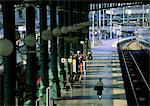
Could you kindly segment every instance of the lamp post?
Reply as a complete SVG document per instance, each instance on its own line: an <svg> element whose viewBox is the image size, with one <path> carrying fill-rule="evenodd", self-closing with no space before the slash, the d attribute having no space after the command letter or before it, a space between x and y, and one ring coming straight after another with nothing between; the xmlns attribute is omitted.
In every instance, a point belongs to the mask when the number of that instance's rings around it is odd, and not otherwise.
<svg viewBox="0 0 150 106"><path fill-rule="evenodd" d="M36 53L34 52L32 53L28 53L27 56L27 63L26 78L26 83L28 90L26 90L25 95L26 93L25 97L25 101L24 105L35 105L36 97L36 73L37 75L36 70ZM27 47L27 50L35 51L36 50L35 39L35 8L31 5L29 5L26 9L26 28L27 34L25 38L25 43ZM35 42L31 42L32 40ZM26 42L29 41L30 41L30 42Z"/></svg>
<svg viewBox="0 0 150 106"><path fill-rule="evenodd" d="M15 23L14 6L14 1L8 1L2 0L2 6L3 18L4 38L7 38L2 40L3 44L8 44L6 45L8 46L1 45L0 50L3 55L4 52L4 72L5 70L4 77L4 83L3 81L4 87L4 104L2 104L6 106L15 105L15 97L16 81L16 59L15 42L16 42L15 39ZM3 48L6 46L6 47L8 48ZM8 52L9 50L9 54Z"/></svg>
<svg viewBox="0 0 150 106"><path fill-rule="evenodd" d="M57 62L57 37L53 35L55 35L53 31L53 34L51 42L51 62L50 64L51 68L51 72L50 72L51 74L50 79L51 77L50 82L51 80L50 84L50 88L51 87L53 91L51 96L52 96L53 99L57 99L55 98L60 97L60 88L58 75ZM51 1L50 4L50 11L51 15L50 13L51 30L55 31L52 29L56 28L56 8L57 2L55 1Z"/></svg>
<svg viewBox="0 0 150 106"><path fill-rule="evenodd" d="M48 52L48 40L52 40L51 39L52 34L50 30L47 29L47 16L46 3L41 0L40 2L39 0L40 5L39 3L40 7L40 81L39 92L38 90L39 94L38 96L40 97L44 97L44 101L46 97L46 89L49 85L48 74L48 57L49 59ZM43 105L45 105L45 102L42 102Z"/></svg>
<svg viewBox="0 0 150 106"><path fill-rule="evenodd" d="M62 0L58 0L57 5L57 9L58 19L58 23L57 24L60 28L61 26L59 33L57 34L61 36L58 38L59 43L58 41L59 45L58 43L58 71L60 82L60 88L63 89L65 87L64 82L64 75L66 74L64 70L64 63L61 62L61 59L64 58L64 39L63 35L66 34L67 34L68 30L69 29L65 26L63 26L64 24L64 11L65 13L64 4L64 0L60 1Z"/></svg>
<svg viewBox="0 0 150 106"><path fill-rule="evenodd" d="M64 40L64 58L68 59L69 57L69 45L70 47L69 43ZM71 19L69 17L69 13L67 12L63 13L65 14L64 17L64 26L66 26L70 25L69 24L68 20ZM68 75L69 69L68 65L68 61L67 60L64 64L64 69L65 73L66 73L64 77L65 77L64 79L65 81ZM70 8L69 10L70 6L69 4L71 3L68 1L64 1L64 8L66 11L70 11ZM66 36L70 35L68 34L69 32L68 27L67 27L67 31L65 32L67 32ZM62 30L62 28L60 29ZM64 31L62 31L62 32L63 32ZM65 33L64 32L64 34L65 34Z"/></svg>
<svg viewBox="0 0 150 106"><path fill-rule="evenodd" d="M5 83L6 86L7 84L6 82L2 82L4 81L3 80L3 74L6 75L3 73L2 75L2 72L7 70L5 69L4 68L4 64L6 69L6 66L9 64L6 64L6 60L4 60L5 58L10 56L12 53L14 49L14 47L13 43L9 40L5 38L4 39L0 39L0 56L1 56L0 60L1 58L0 62L1 60L0 65L0 83L1 87L0 92L0 105L2 105L7 104L4 102L5 103L3 104L3 100L4 97L2 97L7 95L6 94L5 92L4 95L3 94L3 92L7 89L2 88L5 87L3 86L4 84ZM6 91L9 92L11 91ZM7 80L4 80L5 81ZM11 82L8 82L9 83Z"/></svg>
<svg viewBox="0 0 150 106"><path fill-rule="evenodd" d="M43 53L47 53L48 54L47 52L48 52L48 48L47 49L46 48L44 48L44 44L43 43L40 44L39 45L41 49L40 49L40 52L41 52L42 56L40 57L40 61L41 61L40 63L42 66L40 67L40 86L39 86L39 91L38 92L39 92L39 95L37 96L42 97L43 96L44 97L43 99L45 98L45 92L46 92L46 89L45 88L48 86L48 66L47 66L47 68L46 68L46 65L48 65L48 61L46 61L48 59L48 56L44 57L44 54ZM35 46L36 43L37 43L34 34L27 34L23 40L25 44L25 46L32 48L33 46ZM42 40L43 42L47 42L48 40L51 40L52 37L52 34L50 29L48 29L41 31L41 36L38 37L38 38L41 37L41 39L40 40ZM21 55L24 55L25 54L25 55L29 55L34 53L37 53L39 51L30 49L30 50L28 49L28 50L26 50L26 52L23 52L20 50L21 47L19 46L19 44L18 44L18 48L17 48L20 54L21 53ZM27 64L27 61L23 61L23 64ZM40 104L42 104L43 105L44 103L43 101L40 101ZM43 49L46 49L47 52L44 51L44 52L43 52ZM26 105L28 105L30 103L26 102ZM36 70L39 70L39 69L36 68ZM46 73L46 69L47 69L47 73ZM43 62L44 61L44 64L42 64ZM43 60L43 57L44 57L44 60ZM36 64L38 61L36 61ZM43 66L43 65L45 65ZM47 74L45 75L45 74ZM25 90L23 89L23 90ZM42 28L42 27L41 28ZM44 69L43 69L44 68Z"/></svg>

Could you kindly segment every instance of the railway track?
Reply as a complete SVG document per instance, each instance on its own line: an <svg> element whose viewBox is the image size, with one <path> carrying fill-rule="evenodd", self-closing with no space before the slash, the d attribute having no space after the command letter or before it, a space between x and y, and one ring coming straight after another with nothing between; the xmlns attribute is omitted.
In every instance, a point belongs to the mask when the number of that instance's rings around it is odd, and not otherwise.
<svg viewBox="0 0 150 106"><path fill-rule="evenodd" d="M143 58L142 55L144 54L139 54L144 51L140 50L137 51L133 50L121 50L120 48L119 52L119 54L121 65L122 71L125 87L126 93L128 104L130 106L148 106L150 105L149 102L150 90L149 79L145 77L150 75L147 75L148 72L149 74L149 70L143 70L147 68L145 68L141 67L144 66L140 64L143 63L136 60L140 60L138 59ZM133 54L137 52L138 55L139 53L138 58L134 56L138 56Z"/></svg>

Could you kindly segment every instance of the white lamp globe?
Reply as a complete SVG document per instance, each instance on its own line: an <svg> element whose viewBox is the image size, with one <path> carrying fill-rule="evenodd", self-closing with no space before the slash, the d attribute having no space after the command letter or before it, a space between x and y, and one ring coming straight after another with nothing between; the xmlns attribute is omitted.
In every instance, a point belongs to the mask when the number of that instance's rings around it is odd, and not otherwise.
<svg viewBox="0 0 150 106"><path fill-rule="evenodd" d="M0 42L0 55L3 56L9 56L13 51L14 47L11 41L7 39L3 38L5 39L1 39Z"/></svg>
<svg viewBox="0 0 150 106"><path fill-rule="evenodd" d="M79 23L79 24L81 28L81 29L85 27L83 24L84 23Z"/></svg>
<svg viewBox="0 0 150 106"><path fill-rule="evenodd" d="M77 24L77 30L82 29L82 26L79 24L81 23Z"/></svg>
<svg viewBox="0 0 150 106"><path fill-rule="evenodd" d="M77 30L82 29L82 25L79 24L81 23L77 24L74 26L76 29Z"/></svg>
<svg viewBox="0 0 150 106"><path fill-rule="evenodd" d="M42 30L41 38L44 40L51 40L52 38L52 34L50 30L44 30L43 32Z"/></svg>
<svg viewBox="0 0 150 106"><path fill-rule="evenodd" d="M61 28L61 33L63 34L67 34L68 32L68 27L64 26Z"/></svg>
<svg viewBox="0 0 150 106"><path fill-rule="evenodd" d="M78 28L77 24L74 24L73 27L74 31L72 32L77 32Z"/></svg>
<svg viewBox="0 0 150 106"><path fill-rule="evenodd" d="M87 22L83 22L82 24L84 27L87 26Z"/></svg>
<svg viewBox="0 0 150 106"><path fill-rule="evenodd" d="M83 28L84 27L82 22L78 24L80 25L78 26L81 26Z"/></svg>
<svg viewBox="0 0 150 106"><path fill-rule="evenodd" d="M83 31L82 32L86 34L90 31L86 28L85 28L81 30Z"/></svg>
<svg viewBox="0 0 150 106"><path fill-rule="evenodd" d="M68 26L68 31L70 32L74 32L74 27L72 26Z"/></svg>
<svg viewBox="0 0 150 106"><path fill-rule="evenodd" d="M58 35L59 37L61 35L61 31L59 27L57 27L53 29L52 34L57 37Z"/></svg>
<svg viewBox="0 0 150 106"><path fill-rule="evenodd" d="M35 34L28 34L27 36L26 34L24 41L26 46L28 46L33 47L36 43L36 39L34 35Z"/></svg>
<svg viewBox="0 0 150 106"><path fill-rule="evenodd" d="M85 26L85 22L82 22L82 25Z"/></svg>
<svg viewBox="0 0 150 106"><path fill-rule="evenodd" d="M85 26L88 26L88 21L86 21L85 24Z"/></svg>

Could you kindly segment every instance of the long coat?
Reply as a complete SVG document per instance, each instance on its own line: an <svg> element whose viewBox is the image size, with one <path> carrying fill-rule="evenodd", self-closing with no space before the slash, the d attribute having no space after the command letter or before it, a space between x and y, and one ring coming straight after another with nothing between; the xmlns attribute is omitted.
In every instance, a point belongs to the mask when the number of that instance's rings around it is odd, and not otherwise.
<svg viewBox="0 0 150 106"><path fill-rule="evenodd" d="M97 93L97 95L102 95L103 86L98 86Z"/></svg>
<svg viewBox="0 0 150 106"><path fill-rule="evenodd" d="M102 95L103 86L103 82L102 81L98 81L97 84L97 95Z"/></svg>

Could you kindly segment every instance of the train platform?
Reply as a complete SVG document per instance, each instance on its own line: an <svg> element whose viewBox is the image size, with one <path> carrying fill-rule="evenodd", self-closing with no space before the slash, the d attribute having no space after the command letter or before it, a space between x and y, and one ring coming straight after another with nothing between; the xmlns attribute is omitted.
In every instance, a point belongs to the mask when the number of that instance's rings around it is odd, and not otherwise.
<svg viewBox="0 0 150 106"><path fill-rule="evenodd" d="M126 94L125 93L124 84L121 71L120 65L118 52L116 47L112 47L112 44L118 40L119 39L115 39L111 40L103 41L101 45L92 47L93 57L93 59L91 60L87 60L86 70L87 74L83 76L83 79L80 87L73 87L72 90L72 94L65 92L67 93L63 95L64 97L54 101L54 104L57 106L127 106ZM94 87L99 79L101 77L104 84L104 88L103 92L102 99L98 99L97 93L94 89Z"/></svg>

